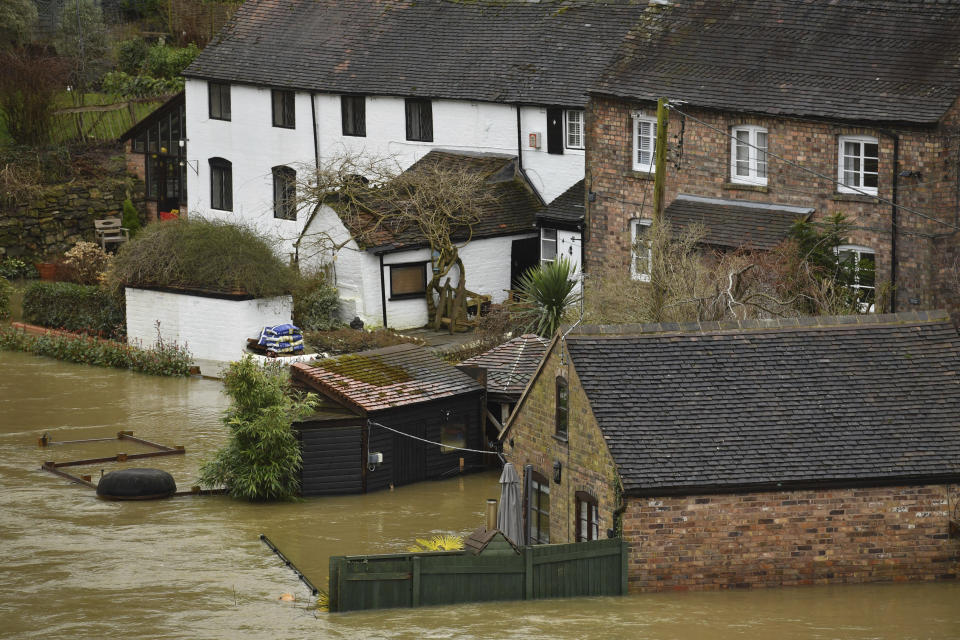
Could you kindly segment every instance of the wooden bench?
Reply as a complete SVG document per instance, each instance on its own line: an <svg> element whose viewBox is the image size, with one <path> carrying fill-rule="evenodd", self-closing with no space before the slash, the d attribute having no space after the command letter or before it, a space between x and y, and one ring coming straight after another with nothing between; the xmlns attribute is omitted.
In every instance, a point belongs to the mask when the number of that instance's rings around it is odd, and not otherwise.
<svg viewBox="0 0 960 640"><path fill-rule="evenodd" d="M122 227L122 222L120 218L106 218L94 220L96 238L102 249L107 250L108 245L113 244L121 244L129 240L129 232L127 228Z"/></svg>

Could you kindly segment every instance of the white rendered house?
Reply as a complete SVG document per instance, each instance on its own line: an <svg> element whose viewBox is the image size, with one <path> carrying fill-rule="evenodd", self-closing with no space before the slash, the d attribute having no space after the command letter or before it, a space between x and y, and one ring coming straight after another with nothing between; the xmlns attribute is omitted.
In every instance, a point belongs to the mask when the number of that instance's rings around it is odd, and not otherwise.
<svg viewBox="0 0 960 640"><path fill-rule="evenodd" d="M580 0L557 3L464 3L445 0L358 2L347 0L284 1L248 0L220 35L186 71L187 197L189 214L243 221L277 240L278 251L299 260L298 242L312 213L286 206L303 172L328 159L352 153L395 160L403 171L434 149L515 157L516 175L532 188L542 204L550 203L584 178L585 106L591 82L608 63L640 10L625 0L602 3ZM468 287L473 291L510 289L511 282L498 276L488 282L472 280L488 272L509 273L511 264L535 264L541 257L542 242L510 245L483 253L483 262L499 261L499 266L468 271ZM365 281L355 284L364 291L352 294L347 283L341 285L349 300L365 300L374 295ZM563 229L575 235L568 243L579 244L579 230Z"/></svg>

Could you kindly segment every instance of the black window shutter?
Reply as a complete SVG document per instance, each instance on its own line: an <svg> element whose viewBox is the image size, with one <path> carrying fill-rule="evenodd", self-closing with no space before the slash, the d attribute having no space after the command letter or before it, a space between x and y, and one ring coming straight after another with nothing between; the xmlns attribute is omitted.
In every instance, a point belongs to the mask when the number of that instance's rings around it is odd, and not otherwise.
<svg viewBox="0 0 960 640"><path fill-rule="evenodd" d="M365 123L365 97L361 97L354 98L354 115L355 135L362 136L366 136Z"/></svg>
<svg viewBox="0 0 960 640"><path fill-rule="evenodd" d="M414 117L418 115L418 110L415 102L408 100L406 103L406 140L414 140L414 126L413 128Z"/></svg>
<svg viewBox="0 0 960 640"><path fill-rule="evenodd" d="M421 127L421 140L432 142L433 140L432 113L432 101L426 101L422 103L420 111Z"/></svg>
<svg viewBox="0 0 960 640"><path fill-rule="evenodd" d="M551 154L563 154L564 144L563 108L547 108L547 151Z"/></svg>

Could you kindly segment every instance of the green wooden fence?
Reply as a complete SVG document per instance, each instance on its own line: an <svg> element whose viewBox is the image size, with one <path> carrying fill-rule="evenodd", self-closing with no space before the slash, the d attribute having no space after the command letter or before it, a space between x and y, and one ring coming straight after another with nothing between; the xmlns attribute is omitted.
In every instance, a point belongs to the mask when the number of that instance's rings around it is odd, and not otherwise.
<svg viewBox="0 0 960 640"><path fill-rule="evenodd" d="M627 594L627 543L619 539L588 542L524 547L520 553L474 555L469 551L331 557L329 584L330 612L341 611L436 605L499 600L514 600Z"/></svg>

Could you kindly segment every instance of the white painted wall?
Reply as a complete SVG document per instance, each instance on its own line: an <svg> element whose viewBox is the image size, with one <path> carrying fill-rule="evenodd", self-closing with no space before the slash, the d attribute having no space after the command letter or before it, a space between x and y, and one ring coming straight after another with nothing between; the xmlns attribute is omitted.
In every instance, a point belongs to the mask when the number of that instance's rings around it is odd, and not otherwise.
<svg viewBox="0 0 960 640"><path fill-rule="evenodd" d="M239 301L132 288L127 287L125 293L128 343L149 346L155 343L157 338L156 322L160 323L160 334L164 341L186 345L195 359L230 361L238 359L245 353L246 338L258 336L263 327L291 322L292 298L287 296Z"/></svg>
<svg viewBox="0 0 960 640"><path fill-rule="evenodd" d="M305 171L315 163L311 101L310 93L296 92L296 129L272 127L271 89L231 84L231 121L209 119L207 81L187 78L185 86L188 133L188 210L203 216L244 221L280 241L280 253L292 252L292 244L308 216L301 211L296 222L273 218L272 167L288 166ZM397 158L398 168L404 170L434 148L517 155L517 130L516 107L503 104L447 100L433 100L434 142L406 141L404 98L369 95L366 99L366 137L343 136L339 95L317 94L314 98L318 128L318 146L321 159L350 151ZM520 112L524 167L532 184L548 203L584 177L584 151L567 149L563 155L546 153L546 107L523 107ZM233 166L233 212L210 209L210 157L229 159ZM529 148L529 133L541 132L541 149Z"/></svg>
<svg viewBox="0 0 960 640"><path fill-rule="evenodd" d="M315 249L308 251L306 240L301 250L306 267L329 263L333 265L337 285L341 299L341 320L348 321L358 315L368 326L383 326L380 267L379 257L371 253L359 250L355 242L351 240L335 212L328 207L322 207L308 228L305 237L317 242ZM474 240L461 249L460 255L464 263L467 276L466 288L477 293L490 295L495 303L505 301L510 286L511 250L513 240L531 237L536 233ZM428 248L384 254L383 280L387 299L387 322L390 327L401 329L423 326L428 322L426 303L423 299L390 300L390 265L431 260ZM460 280L455 273L450 282L455 286ZM335 251L332 246L347 243Z"/></svg>

